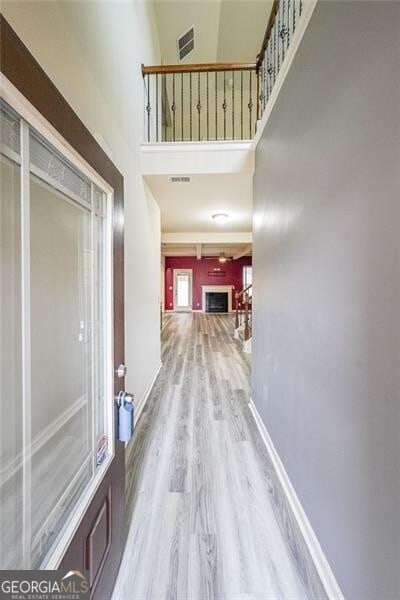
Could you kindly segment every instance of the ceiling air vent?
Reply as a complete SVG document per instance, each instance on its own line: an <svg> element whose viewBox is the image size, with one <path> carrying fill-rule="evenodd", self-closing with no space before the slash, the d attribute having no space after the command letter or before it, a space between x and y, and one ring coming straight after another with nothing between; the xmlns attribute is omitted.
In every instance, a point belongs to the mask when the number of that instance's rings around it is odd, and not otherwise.
<svg viewBox="0 0 400 600"><path fill-rule="evenodd" d="M177 41L179 62L181 61L190 53L194 50L194 26L192 26L186 33L179 37Z"/></svg>
<svg viewBox="0 0 400 600"><path fill-rule="evenodd" d="M170 182L173 183L191 183L191 176L171 176L170 178Z"/></svg>

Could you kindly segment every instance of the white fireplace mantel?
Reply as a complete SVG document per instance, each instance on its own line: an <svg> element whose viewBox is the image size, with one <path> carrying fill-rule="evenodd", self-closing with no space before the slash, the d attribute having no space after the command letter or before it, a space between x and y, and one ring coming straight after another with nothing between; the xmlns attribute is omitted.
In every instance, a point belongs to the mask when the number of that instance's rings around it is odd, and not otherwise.
<svg viewBox="0 0 400 600"><path fill-rule="evenodd" d="M233 285L202 285L202 311L205 312L206 310L206 292L224 292L228 293L228 312L232 312L232 293Z"/></svg>

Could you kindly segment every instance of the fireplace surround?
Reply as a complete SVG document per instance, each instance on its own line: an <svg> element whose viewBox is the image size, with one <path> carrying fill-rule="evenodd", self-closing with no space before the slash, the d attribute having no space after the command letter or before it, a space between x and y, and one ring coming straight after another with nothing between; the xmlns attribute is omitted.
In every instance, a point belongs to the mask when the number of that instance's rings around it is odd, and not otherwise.
<svg viewBox="0 0 400 600"><path fill-rule="evenodd" d="M203 312L232 312L232 295L233 285L202 285L202 308ZM212 294L224 294L227 302L227 306L225 308L225 301L223 306L224 310L216 310L216 308L211 310L207 309L207 295L211 293ZM217 302L221 302L222 298L219 301L217 296L211 296L208 301L210 307L210 299L212 305L215 306Z"/></svg>

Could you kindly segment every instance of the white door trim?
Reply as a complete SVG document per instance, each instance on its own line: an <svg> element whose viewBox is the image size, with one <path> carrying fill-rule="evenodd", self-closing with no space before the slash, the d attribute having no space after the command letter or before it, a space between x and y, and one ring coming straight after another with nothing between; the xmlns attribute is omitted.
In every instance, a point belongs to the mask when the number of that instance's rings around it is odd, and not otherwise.
<svg viewBox="0 0 400 600"><path fill-rule="evenodd" d="M192 311L193 296L193 269L188 269L182 268L184 269L173 269L173 307L174 311L182 312L187 312ZM177 307L177 274L189 274L189 305L186 307Z"/></svg>

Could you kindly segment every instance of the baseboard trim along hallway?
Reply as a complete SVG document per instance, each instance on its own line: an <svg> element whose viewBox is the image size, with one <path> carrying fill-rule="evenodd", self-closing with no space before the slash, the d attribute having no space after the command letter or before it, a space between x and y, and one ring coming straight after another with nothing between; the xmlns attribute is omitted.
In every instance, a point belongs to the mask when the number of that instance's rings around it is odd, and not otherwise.
<svg viewBox="0 0 400 600"><path fill-rule="evenodd" d="M256 423L262 439L265 445L277 479L279 483L276 497L278 509L291 546L295 556L301 556L303 561L308 560L308 564L302 565L302 572L308 574L305 578L309 593L312 594L316 592L313 580L318 579L322 585L329 600L344 600L344 597L304 510L269 434L253 400L249 399L249 407ZM308 553L304 553L304 545L306 545ZM317 596L310 595L315 599Z"/></svg>

